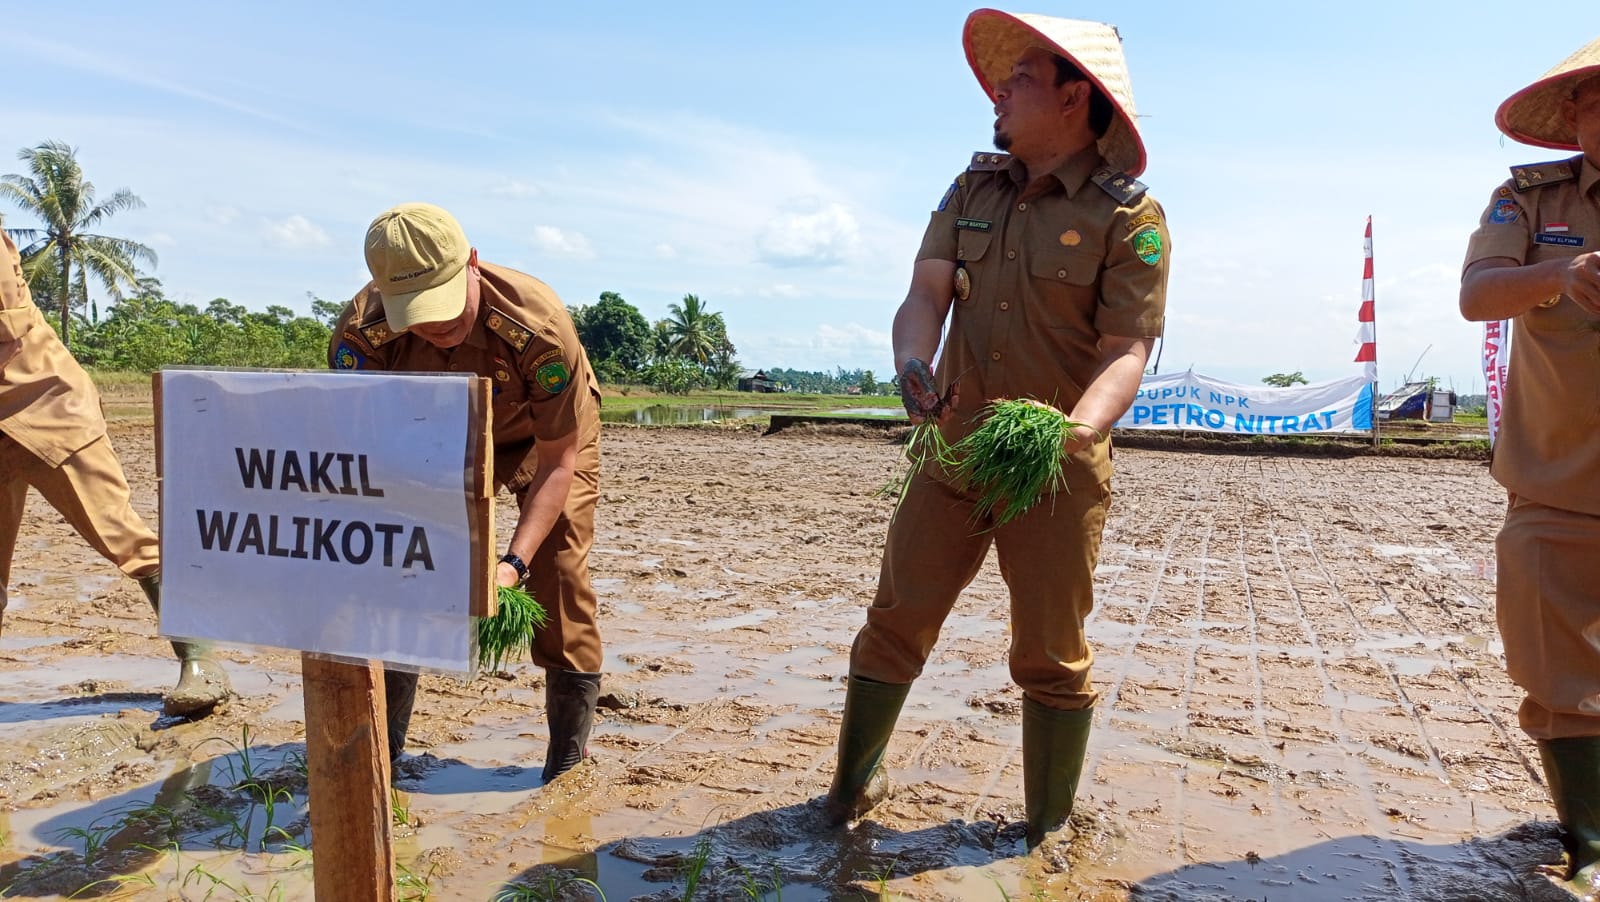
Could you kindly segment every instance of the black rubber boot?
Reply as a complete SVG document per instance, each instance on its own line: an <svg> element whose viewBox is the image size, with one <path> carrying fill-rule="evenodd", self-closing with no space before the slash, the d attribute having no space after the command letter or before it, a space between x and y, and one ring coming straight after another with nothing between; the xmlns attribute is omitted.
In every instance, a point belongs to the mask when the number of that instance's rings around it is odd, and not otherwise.
<svg viewBox="0 0 1600 902"><path fill-rule="evenodd" d="M601 674L547 669L545 690L547 717L550 739L542 775L544 782L552 781L578 764L587 754L587 747L600 691Z"/></svg>
<svg viewBox="0 0 1600 902"><path fill-rule="evenodd" d="M839 737L838 762L832 783L823 804L824 818L829 825L838 826L859 818L891 794L890 781L881 765L889 740L912 684L883 683L851 676L847 683L847 691Z"/></svg>
<svg viewBox="0 0 1600 902"><path fill-rule="evenodd" d="M1071 711L1049 708L1024 695L1022 740L1027 848L1031 851L1043 843L1048 836L1067 822L1073 810L1075 795L1082 771L1093 714L1093 708Z"/></svg>
<svg viewBox="0 0 1600 902"><path fill-rule="evenodd" d="M1537 741L1549 788L1563 832L1563 842L1568 855L1567 871L1557 879L1564 889L1586 900L1600 899L1600 737L1574 737Z"/></svg>
<svg viewBox="0 0 1600 902"><path fill-rule="evenodd" d="M210 713L216 705L233 695L229 679L219 663L212 656L213 647L208 643L196 643L172 641L171 646L180 663L179 682L163 696L163 714L169 716L200 717ZM137 580L153 608L159 616L160 608L160 584L159 573Z"/></svg>
<svg viewBox="0 0 1600 902"><path fill-rule="evenodd" d="M386 703L386 720L389 757L391 768L403 752L413 709L419 678L418 673L385 668L384 673L384 687Z"/></svg>

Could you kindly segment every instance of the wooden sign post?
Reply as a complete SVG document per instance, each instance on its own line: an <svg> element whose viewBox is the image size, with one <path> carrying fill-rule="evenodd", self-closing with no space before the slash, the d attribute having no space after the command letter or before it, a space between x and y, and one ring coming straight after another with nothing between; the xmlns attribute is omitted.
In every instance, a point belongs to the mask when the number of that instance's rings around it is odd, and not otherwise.
<svg viewBox="0 0 1600 902"><path fill-rule="evenodd" d="M174 369L155 374L163 595L161 634L170 638L301 651L315 892L318 898L348 902L394 902L392 819L383 665L468 674L474 661L474 617L493 616L491 383L477 376Z"/></svg>

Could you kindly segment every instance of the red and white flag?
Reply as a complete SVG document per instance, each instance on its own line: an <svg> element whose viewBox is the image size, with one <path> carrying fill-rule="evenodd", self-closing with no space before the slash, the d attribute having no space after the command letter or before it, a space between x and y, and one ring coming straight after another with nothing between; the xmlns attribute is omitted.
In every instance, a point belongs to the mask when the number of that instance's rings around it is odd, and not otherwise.
<svg viewBox="0 0 1600 902"><path fill-rule="evenodd" d="M1359 325L1357 339L1360 346L1354 362L1363 363L1366 380L1375 383L1377 379L1377 369L1372 230L1372 221L1369 215L1366 225L1364 245L1364 272L1362 284L1362 303L1358 314Z"/></svg>
<svg viewBox="0 0 1600 902"><path fill-rule="evenodd" d="M1485 321L1483 353L1483 364L1486 383L1486 410L1488 430L1491 447L1496 438L1502 413L1506 387L1511 331L1509 320Z"/></svg>

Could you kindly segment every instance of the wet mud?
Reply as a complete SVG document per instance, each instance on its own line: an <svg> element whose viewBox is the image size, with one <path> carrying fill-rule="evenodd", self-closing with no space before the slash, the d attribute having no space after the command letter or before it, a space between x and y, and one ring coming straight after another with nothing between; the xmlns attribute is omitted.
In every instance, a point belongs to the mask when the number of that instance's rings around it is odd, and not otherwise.
<svg viewBox="0 0 1600 902"><path fill-rule="evenodd" d="M600 599L608 669L589 760L551 785L541 784L543 673L522 661L469 682L427 674L421 682L407 755L397 770L395 843L400 899L479 899L667 899L1558 900L1536 869L1561 854L1534 747L1515 726L1519 692L1504 676L1493 611L1493 538L1505 503L1481 461L1122 449L1090 625L1100 700L1072 829L1034 856L1023 856L1019 695L1007 676L1007 595L992 558L958 604L888 748L896 795L851 830L824 829L815 804L830 781L849 645L871 600L892 502L876 493L900 471L902 449L876 430L606 429L593 574ZM162 718L159 698L178 670L136 586L100 560L34 495L23 528L0 653L0 885L11 898L310 898L316 855L308 819L298 655L245 648L221 652L240 696L200 721ZM114 430L141 513L154 520L154 471L148 421L131 420Z"/></svg>

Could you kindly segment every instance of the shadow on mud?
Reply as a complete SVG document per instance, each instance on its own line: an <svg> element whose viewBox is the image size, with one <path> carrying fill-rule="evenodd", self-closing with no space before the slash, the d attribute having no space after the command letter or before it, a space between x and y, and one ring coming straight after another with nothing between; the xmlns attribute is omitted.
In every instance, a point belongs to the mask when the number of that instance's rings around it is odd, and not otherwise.
<svg viewBox="0 0 1600 902"><path fill-rule="evenodd" d="M1496 902L1500 900L1571 902L1573 897L1553 886L1536 868L1561 856L1558 827L1552 822L1528 822L1495 837L1472 838L1453 844L1431 844L1380 838L1368 835L1337 838L1271 858L1249 857L1242 861L1192 864L1142 880L1131 888L1129 898L1138 902L1235 902L1239 900L1293 900L1299 902Z"/></svg>
<svg viewBox="0 0 1600 902"><path fill-rule="evenodd" d="M868 819L850 828L828 828L823 821L817 799L723 822L686 836L627 838L600 846L594 853L546 863L525 870L502 886L502 893L536 892L541 899L598 899L597 887L610 899L668 902L684 899L782 899L786 902L822 902L826 900L874 900L898 897L889 882L921 874L956 868L981 868L1022 855L1023 825L956 820L909 831L894 830ZM997 888L989 887L995 899L1005 897Z"/></svg>
<svg viewBox="0 0 1600 902"><path fill-rule="evenodd" d="M156 693L128 692L108 692L96 695L78 696L43 702L0 702L0 724L20 724L59 718L84 717L103 714L114 714L121 709L134 708L149 710L159 714L161 695Z"/></svg>

